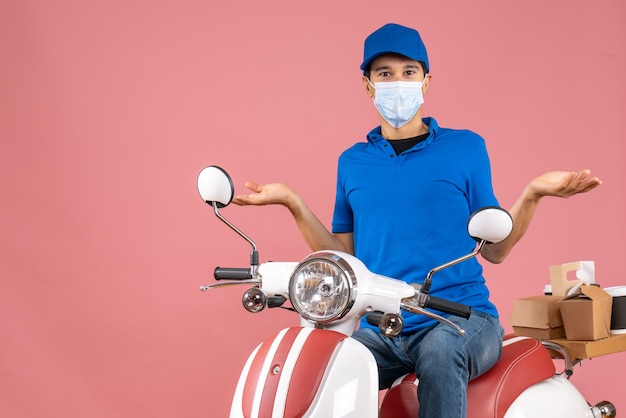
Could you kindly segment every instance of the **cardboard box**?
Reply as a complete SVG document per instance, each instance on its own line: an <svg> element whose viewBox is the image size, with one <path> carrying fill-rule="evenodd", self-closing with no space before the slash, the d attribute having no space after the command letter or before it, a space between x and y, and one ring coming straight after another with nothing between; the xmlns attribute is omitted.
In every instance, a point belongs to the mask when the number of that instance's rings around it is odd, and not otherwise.
<svg viewBox="0 0 626 418"><path fill-rule="evenodd" d="M559 303L562 298L561 296L538 295L515 300L510 317L510 323L513 328L516 335L525 336L540 339L551 339L566 336L560 310Z"/></svg>
<svg viewBox="0 0 626 418"><path fill-rule="evenodd" d="M572 360L577 359L589 359L605 355L626 351L626 334L619 335L614 335L607 338L594 341L572 341L565 338L551 339L551 341L565 348L568 352Z"/></svg>
<svg viewBox="0 0 626 418"><path fill-rule="evenodd" d="M574 294L567 296L559 302L559 305L566 336L568 340L598 340L610 336L612 301L612 297L606 292L598 286L582 284Z"/></svg>

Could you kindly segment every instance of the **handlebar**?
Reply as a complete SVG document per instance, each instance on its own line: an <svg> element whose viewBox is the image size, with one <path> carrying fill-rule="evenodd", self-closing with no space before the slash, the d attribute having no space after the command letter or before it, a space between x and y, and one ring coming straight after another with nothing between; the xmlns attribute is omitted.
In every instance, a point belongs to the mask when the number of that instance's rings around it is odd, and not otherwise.
<svg viewBox="0 0 626 418"><path fill-rule="evenodd" d="M252 278L250 268L232 268L216 267L214 271L214 276L215 280L247 280Z"/></svg>
<svg viewBox="0 0 626 418"><path fill-rule="evenodd" d="M469 318L471 314L471 307L466 305L450 301L429 295L427 295L424 303L424 307L434 309L443 312L451 314L457 316L465 318Z"/></svg>
<svg viewBox="0 0 626 418"><path fill-rule="evenodd" d="M466 319L470 317L472 310L470 306L450 301L427 294L421 294L421 300L423 303L423 308L430 308L442 312L448 313L457 316L462 317ZM455 325L446 319L434 313L426 311L413 304L404 304L403 307L410 312L426 314L434 319L437 319L446 323L456 328ZM378 326L385 313L379 311L375 311L367 314L365 318L368 323L373 326Z"/></svg>

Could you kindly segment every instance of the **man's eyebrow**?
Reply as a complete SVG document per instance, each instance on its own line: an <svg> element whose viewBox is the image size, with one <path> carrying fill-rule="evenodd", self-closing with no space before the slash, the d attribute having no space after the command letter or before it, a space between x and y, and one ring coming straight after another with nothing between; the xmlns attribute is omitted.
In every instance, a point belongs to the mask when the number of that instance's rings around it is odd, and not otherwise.
<svg viewBox="0 0 626 418"><path fill-rule="evenodd" d="M373 72L386 71L390 70L391 67L387 65L381 65L383 66L376 67L371 71ZM420 65L416 63L416 64L410 63L412 64L407 64L403 66L403 69L419 69Z"/></svg>
<svg viewBox="0 0 626 418"><path fill-rule="evenodd" d="M410 68L414 68L419 69L420 67L420 65L418 64L408 64L404 66L405 69Z"/></svg>
<svg viewBox="0 0 626 418"><path fill-rule="evenodd" d="M375 67L372 71L376 72L384 70L389 70L390 68L390 67L386 65L382 65L384 66Z"/></svg>

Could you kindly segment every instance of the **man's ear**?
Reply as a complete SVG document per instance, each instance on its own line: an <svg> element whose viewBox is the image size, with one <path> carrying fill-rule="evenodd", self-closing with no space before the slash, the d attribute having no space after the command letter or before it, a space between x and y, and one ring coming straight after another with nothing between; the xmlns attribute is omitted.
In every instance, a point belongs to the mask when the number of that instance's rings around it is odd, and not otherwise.
<svg viewBox="0 0 626 418"><path fill-rule="evenodd" d="M362 78L365 90L368 97L373 98L375 89L374 88L369 81L369 79L364 75Z"/></svg>

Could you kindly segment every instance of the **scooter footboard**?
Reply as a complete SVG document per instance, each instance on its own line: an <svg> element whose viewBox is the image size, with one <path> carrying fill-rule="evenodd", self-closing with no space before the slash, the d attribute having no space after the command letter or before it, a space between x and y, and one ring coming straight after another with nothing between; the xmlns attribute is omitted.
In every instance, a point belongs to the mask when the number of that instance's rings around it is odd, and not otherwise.
<svg viewBox="0 0 626 418"><path fill-rule="evenodd" d="M230 417L260 418L269 417L301 418L308 417L377 417L378 387L376 363L371 353L360 343L338 332L311 328L293 327L282 330L259 345L248 359L238 382L231 408Z"/></svg>

